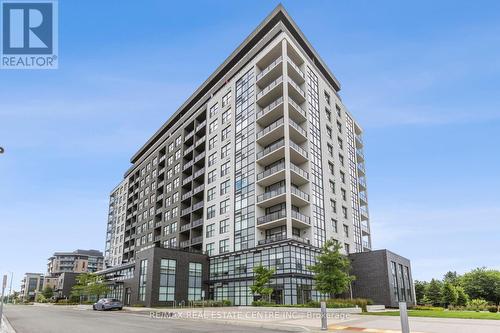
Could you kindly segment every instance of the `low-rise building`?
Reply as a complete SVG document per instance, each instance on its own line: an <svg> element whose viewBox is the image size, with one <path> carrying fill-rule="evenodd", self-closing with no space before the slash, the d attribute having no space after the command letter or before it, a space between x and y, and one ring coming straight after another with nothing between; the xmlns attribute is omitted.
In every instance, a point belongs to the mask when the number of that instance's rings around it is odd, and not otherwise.
<svg viewBox="0 0 500 333"><path fill-rule="evenodd" d="M34 301L37 294L42 291L44 280L44 275L40 273L26 273L24 277L21 282L21 286L20 297L25 301Z"/></svg>

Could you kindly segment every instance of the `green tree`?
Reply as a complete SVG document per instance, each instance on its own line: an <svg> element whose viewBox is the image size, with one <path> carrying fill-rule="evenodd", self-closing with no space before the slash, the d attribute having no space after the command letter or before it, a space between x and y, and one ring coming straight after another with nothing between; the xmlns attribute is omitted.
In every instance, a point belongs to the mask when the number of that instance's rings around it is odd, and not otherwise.
<svg viewBox="0 0 500 333"><path fill-rule="evenodd" d="M445 282L443 285L442 290L442 302L444 306L445 307L449 307L448 306L453 304L454 305L457 303L458 295L456 288L453 284L449 282Z"/></svg>
<svg viewBox="0 0 500 333"><path fill-rule="evenodd" d="M438 306L441 304L442 298L442 285L441 281L434 279L432 279L429 284L425 295L427 300L434 306Z"/></svg>
<svg viewBox="0 0 500 333"><path fill-rule="evenodd" d="M308 269L314 273L315 287L320 293L327 294L332 298L337 294L341 294L347 291L355 277L349 274L351 267L349 259L347 257L340 253L341 245L337 242L333 240L327 240L323 246L320 254L316 258L316 264L308 267Z"/></svg>
<svg viewBox="0 0 500 333"><path fill-rule="evenodd" d="M425 295L428 284L426 281L421 281L415 280L414 285L415 289L415 293L417 304L423 304L425 303L424 300Z"/></svg>
<svg viewBox="0 0 500 333"><path fill-rule="evenodd" d="M99 297L106 294L109 290L108 286L104 282L101 276L97 275L94 273L81 273L76 278L76 283L72 289L71 296L80 298L84 297L95 296Z"/></svg>
<svg viewBox="0 0 500 333"><path fill-rule="evenodd" d="M260 296L269 302L271 294L272 294L273 290L269 285L270 280L275 273L275 269L271 268L267 268L261 265L252 268L255 274L254 283L250 288L254 296Z"/></svg>
<svg viewBox="0 0 500 333"><path fill-rule="evenodd" d="M455 305L460 306L466 306L469 300L468 296L465 292L463 288L464 287L459 286L457 288L456 286L457 296L457 300Z"/></svg>
<svg viewBox="0 0 500 333"><path fill-rule="evenodd" d="M46 299L42 293L37 293L35 298L35 302L41 303L45 303L46 301Z"/></svg>
<svg viewBox="0 0 500 333"><path fill-rule="evenodd" d="M456 287L456 286L460 285L460 277L457 273L456 271L449 271L444 275L443 280L444 283L449 283L454 286Z"/></svg>
<svg viewBox="0 0 500 333"><path fill-rule="evenodd" d="M496 270L489 270L484 267L475 269L470 272L463 275L461 279L461 283L465 291L468 295L470 299L483 299L495 303L497 306L500 302L500 271Z"/></svg>
<svg viewBox="0 0 500 333"><path fill-rule="evenodd" d="M48 286L44 288L42 292L43 296L47 299L48 299L52 298L54 293L53 294L53 289L49 286Z"/></svg>

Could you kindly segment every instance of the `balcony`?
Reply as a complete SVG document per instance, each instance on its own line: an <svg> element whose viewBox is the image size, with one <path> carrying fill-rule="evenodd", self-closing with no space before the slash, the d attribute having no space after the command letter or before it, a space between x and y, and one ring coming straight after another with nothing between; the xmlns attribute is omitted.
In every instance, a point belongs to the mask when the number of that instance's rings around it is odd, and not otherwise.
<svg viewBox="0 0 500 333"><path fill-rule="evenodd" d="M284 137L284 119L280 118L272 123L268 126L263 129L256 134L257 143L263 146L266 146L280 138Z"/></svg>
<svg viewBox="0 0 500 333"><path fill-rule="evenodd" d="M203 218L199 218L201 219L194 220L191 224L194 229L195 227L203 225Z"/></svg>
<svg viewBox="0 0 500 333"><path fill-rule="evenodd" d="M196 146L197 146L205 142L206 142L206 137L204 136L196 140L195 145Z"/></svg>
<svg viewBox="0 0 500 333"><path fill-rule="evenodd" d="M186 156L194 150L194 146L190 146L190 147L184 150L183 156Z"/></svg>
<svg viewBox="0 0 500 333"><path fill-rule="evenodd" d="M182 183L182 185L185 185L191 182L193 178L193 176L188 176L190 177L185 178Z"/></svg>
<svg viewBox="0 0 500 333"><path fill-rule="evenodd" d="M304 129L298 124L291 119L289 119L290 129L290 137L294 142L301 143L307 141L307 133L305 129Z"/></svg>
<svg viewBox="0 0 500 333"><path fill-rule="evenodd" d="M290 140L290 147L292 148L290 151L290 155L291 159L294 163L299 164L305 163L308 159L308 155L307 151L294 142Z"/></svg>
<svg viewBox="0 0 500 333"><path fill-rule="evenodd" d="M265 239L261 240L258 241L258 245L263 245L278 242L287 239L285 235L278 234L273 236L267 237Z"/></svg>
<svg viewBox="0 0 500 333"><path fill-rule="evenodd" d="M363 147L363 140L361 136L360 135L356 135L355 137L356 147L357 148L359 149Z"/></svg>
<svg viewBox="0 0 500 333"><path fill-rule="evenodd" d="M303 214L299 212L295 211L292 210L291 214L292 220L292 224L294 227L303 228L304 226L308 227L311 225L310 218L310 217Z"/></svg>
<svg viewBox="0 0 500 333"><path fill-rule="evenodd" d="M362 243L363 247L363 251L370 251L371 249L371 247L369 241L363 241Z"/></svg>
<svg viewBox="0 0 500 333"><path fill-rule="evenodd" d="M366 178L364 177L359 177L358 180L358 184L361 191L364 190L368 189L367 188L366 182Z"/></svg>
<svg viewBox="0 0 500 333"><path fill-rule="evenodd" d="M364 154L363 150L361 148L357 148L359 149L356 149L357 161L359 162L363 162L365 161Z"/></svg>
<svg viewBox="0 0 500 333"><path fill-rule="evenodd" d="M186 193L182 195L182 200L185 200L191 198L192 194L193 194L192 191L190 191L186 192Z"/></svg>
<svg viewBox="0 0 500 333"><path fill-rule="evenodd" d="M286 188L287 187L283 186L279 188L278 189L266 192L257 196L257 202L259 206L264 207L270 207L277 204L285 201L286 192Z"/></svg>
<svg viewBox="0 0 500 333"><path fill-rule="evenodd" d="M181 241L179 244L180 247L183 248L189 247L190 243L190 241L188 240L184 240L186 241Z"/></svg>
<svg viewBox="0 0 500 333"><path fill-rule="evenodd" d="M257 218L257 226L265 225L266 229L268 227L274 227L278 225L283 225L286 220L286 213L285 209L280 211L276 212L262 216Z"/></svg>
<svg viewBox="0 0 500 333"><path fill-rule="evenodd" d="M282 158L284 158L284 151L285 143L284 139L282 139L266 147L260 152L259 151L256 155L256 161L264 165L268 165Z"/></svg>
<svg viewBox="0 0 500 333"><path fill-rule="evenodd" d="M196 156L194 160L195 163L205 158L205 152L202 152L202 153Z"/></svg>
<svg viewBox="0 0 500 333"><path fill-rule="evenodd" d="M203 242L203 236L198 236L193 238L192 237L191 244L192 245L199 244Z"/></svg>
<svg viewBox="0 0 500 333"><path fill-rule="evenodd" d="M366 174L365 170L365 166L364 163L357 163L358 175L361 176L365 176Z"/></svg>
<svg viewBox="0 0 500 333"><path fill-rule="evenodd" d="M284 57L280 56L272 62L258 74L256 76L256 83L261 86L265 86L269 84L269 81L273 81L271 80L276 77L282 75L283 71L283 67L279 65L282 63L283 58Z"/></svg>
<svg viewBox="0 0 500 333"><path fill-rule="evenodd" d="M187 224L185 224L180 227L180 230L181 232L189 230L191 228L191 224L189 223Z"/></svg>
<svg viewBox="0 0 500 333"><path fill-rule="evenodd" d="M202 209L204 205L204 202L202 201L200 202L199 202L193 205L192 207L192 211L199 210L197 209Z"/></svg>
<svg viewBox="0 0 500 333"><path fill-rule="evenodd" d="M189 140L194 134L195 132L194 130L185 135L184 141L185 141Z"/></svg>
<svg viewBox="0 0 500 333"><path fill-rule="evenodd" d="M267 186L275 183L285 178L285 164L286 163L282 162L264 171L257 174L257 183L262 186Z"/></svg>
<svg viewBox="0 0 500 333"><path fill-rule="evenodd" d="M281 96L282 96L283 92L283 77L281 76L276 79L277 80L272 81L269 85L264 88L257 94L256 98L256 102L260 105L268 105L271 101L275 100Z"/></svg>
<svg viewBox="0 0 500 333"><path fill-rule="evenodd" d="M291 195L292 193L291 200L293 205L300 207L309 204L309 194L308 194L297 188L292 186L291 189Z"/></svg>
<svg viewBox="0 0 500 333"><path fill-rule="evenodd" d="M202 185L204 184L200 185L193 189L193 195L199 193L199 192L204 190L204 185Z"/></svg>
<svg viewBox="0 0 500 333"><path fill-rule="evenodd" d="M181 216L183 216L187 215L191 213L191 207L187 207L189 208L182 209L181 212Z"/></svg>
<svg viewBox="0 0 500 333"><path fill-rule="evenodd" d="M288 75L296 82L300 84L304 83L306 77L304 73L288 56L287 59L287 63Z"/></svg>
<svg viewBox="0 0 500 333"><path fill-rule="evenodd" d="M307 120L307 114L305 110L297 103L291 98L289 96L288 100L290 117L301 123Z"/></svg>
<svg viewBox="0 0 500 333"><path fill-rule="evenodd" d="M194 161L190 160L192 161L187 162L189 163L184 164L183 168L183 172L184 171L190 168L194 163Z"/></svg>
<svg viewBox="0 0 500 333"><path fill-rule="evenodd" d="M306 101L306 94L299 85L290 78L287 79L289 90L288 88L289 96L299 103L302 103Z"/></svg>
<svg viewBox="0 0 500 333"><path fill-rule="evenodd" d="M197 124L196 131L197 132L203 128L206 124L206 120L203 121L203 122L198 125Z"/></svg>
<svg viewBox="0 0 500 333"><path fill-rule="evenodd" d="M369 235L370 233L368 226L369 225L361 224L361 227L362 235L365 236Z"/></svg>
<svg viewBox="0 0 500 333"><path fill-rule="evenodd" d="M205 169L203 168L195 172L193 178L194 176L194 179L198 178L199 176L204 175L205 171Z"/></svg>
<svg viewBox="0 0 500 333"><path fill-rule="evenodd" d="M260 110L262 111L257 112L256 117L256 121L261 125L266 125L282 117L283 117L283 102L284 100L282 96L272 102L265 107Z"/></svg>
<svg viewBox="0 0 500 333"><path fill-rule="evenodd" d="M360 212L361 220L364 221L365 221L369 220L369 216L367 207L366 206L362 206L362 208L361 206L359 210Z"/></svg>
<svg viewBox="0 0 500 333"><path fill-rule="evenodd" d="M368 203L367 195L365 191L361 192L359 194L360 203L362 206L366 206Z"/></svg>
<svg viewBox="0 0 500 333"><path fill-rule="evenodd" d="M308 182L309 180L309 173L293 163L290 163L291 177L291 182L297 185L302 185Z"/></svg>

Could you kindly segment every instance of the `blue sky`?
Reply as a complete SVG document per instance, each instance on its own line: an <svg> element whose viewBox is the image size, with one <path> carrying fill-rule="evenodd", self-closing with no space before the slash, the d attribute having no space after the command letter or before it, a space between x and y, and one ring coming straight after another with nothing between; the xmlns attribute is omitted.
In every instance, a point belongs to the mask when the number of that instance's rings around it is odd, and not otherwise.
<svg viewBox="0 0 500 333"><path fill-rule="evenodd" d="M412 260L414 278L425 279L442 276L449 269L461 272L480 266L500 268L497 249L500 242L500 54L500 3L496 1L469 2L443 1L284 1L284 5L341 83L344 102L365 129L365 138L370 208L374 248L390 249ZM275 1L209 1L184 2L148 1L78 1L60 0L59 70L41 71L0 71L0 143L7 151L0 159L0 273L13 271L16 289L24 271L45 271L47 258L55 251L89 248L103 249L109 193L129 166L129 158L244 39L276 5Z"/></svg>

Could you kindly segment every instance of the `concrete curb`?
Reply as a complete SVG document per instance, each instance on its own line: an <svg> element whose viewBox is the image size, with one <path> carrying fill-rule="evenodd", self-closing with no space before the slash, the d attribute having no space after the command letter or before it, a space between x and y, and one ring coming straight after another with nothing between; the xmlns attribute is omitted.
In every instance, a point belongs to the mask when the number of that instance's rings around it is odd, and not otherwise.
<svg viewBox="0 0 500 333"><path fill-rule="evenodd" d="M2 323L0 328L0 332L3 333L16 333L16 332L13 327L12 327L10 323L5 315L2 315Z"/></svg>

